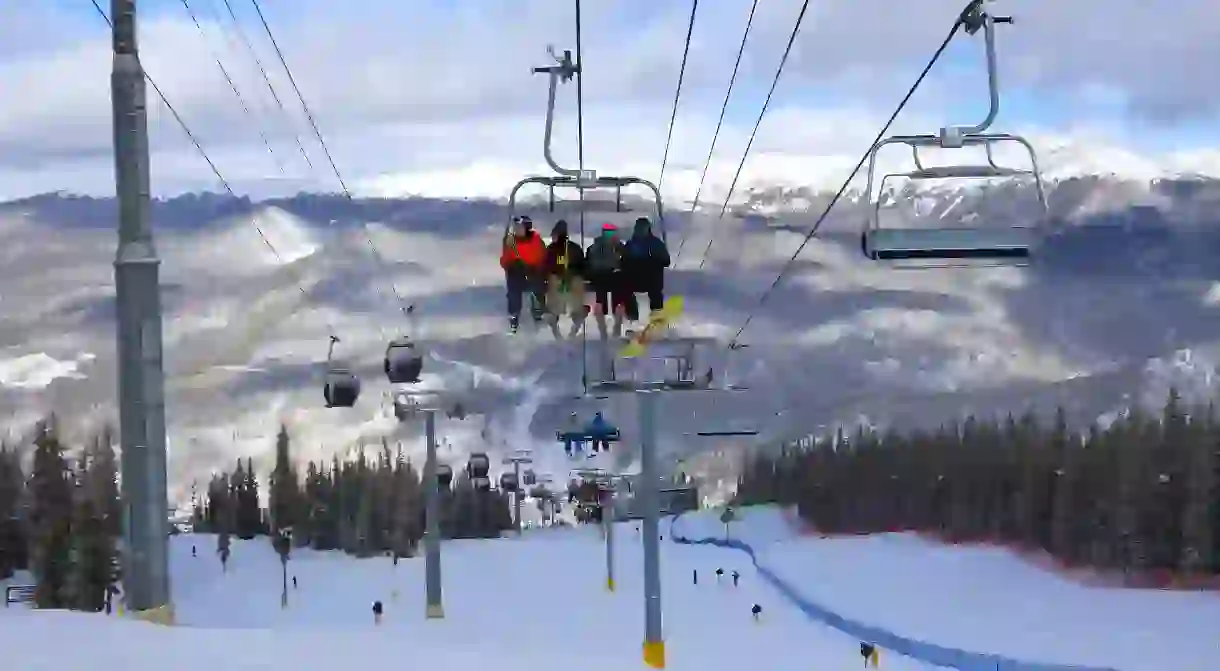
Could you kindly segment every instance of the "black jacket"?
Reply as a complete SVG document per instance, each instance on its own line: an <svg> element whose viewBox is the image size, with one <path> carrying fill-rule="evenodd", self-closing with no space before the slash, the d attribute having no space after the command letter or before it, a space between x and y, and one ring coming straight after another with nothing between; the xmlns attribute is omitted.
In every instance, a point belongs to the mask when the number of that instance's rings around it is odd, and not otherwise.
<svg viewBox="0 0 1220 671"><path fill-rule="evenodd" d="M553 242L547 246L544 267L547 276L557 275L563 277L583 277L585 273L585 257L580 245L565 237Z"/></svg>

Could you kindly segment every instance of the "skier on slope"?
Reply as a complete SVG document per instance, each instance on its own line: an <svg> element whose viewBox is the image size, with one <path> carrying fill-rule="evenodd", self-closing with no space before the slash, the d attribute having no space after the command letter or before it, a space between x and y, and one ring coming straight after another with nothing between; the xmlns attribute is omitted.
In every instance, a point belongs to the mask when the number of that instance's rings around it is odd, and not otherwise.
<svg viewBox="0 0 1220 671"><path fill-rule="evenodd" d="M545 272L547 290L545 302L549 313L547 318L553 334L557 339L561 338L558 324L560 316L567 314L572 322L568 337L576 336L583 326L587 311L585 304L584 253L580 245L570 239L568 223L560 218L551 230L551 242L546 249Z"/></svg>
<svg viewBox="0 0 1220 671"><path fill-rule="evenodd" d="M546 248L541 238L533 229L533 221L527 216L522 216L513 220L509 235L505 237L500 258L500 264L505 273L507 308L510 318L510 331L515 334L519 327L519 319L522 308L522 294L528 291L531 295L531 313L535 322L540 322L543 316L545 283L543 270L546 254Z"/></svg>
<svg viewBox="0 0 1220 671"><path fill-rule="evenodd" d="M606 316L612 312L614 316L613 334L616 338L621 337L623 320L627 315L626 288L623 284L621 271L622 265L623 243L617 239L617 229L612 223L605 223L600 234L586 251L585 277L595 296L595 317L600 335L603 339L607 338L607 329Z"/></svg>
<svg viewBox="0 0 1220 671"><path fill-rule="evenodd" d="M656 314L664 305L664 282L665 270L672 263L666 243L654 234L650 220L644 216L635 221L632 237L624 245L621 265L623 278L629 292L636 293L647 293L650 313Z"/></svg>

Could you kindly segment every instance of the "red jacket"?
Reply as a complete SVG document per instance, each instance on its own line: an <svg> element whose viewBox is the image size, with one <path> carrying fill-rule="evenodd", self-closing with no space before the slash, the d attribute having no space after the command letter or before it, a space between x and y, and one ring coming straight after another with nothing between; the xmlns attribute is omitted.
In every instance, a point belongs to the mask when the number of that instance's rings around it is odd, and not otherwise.
<svg viewBox="0 0 1220 671"><path fill-rule="evenodd" d="M500 258L500 266L506 270L515 261L520 261L530 269L541 269L545 262L546 256L546 248L541 237L535 231L531 231L524 237L508 236L505 240Z"/></svg>

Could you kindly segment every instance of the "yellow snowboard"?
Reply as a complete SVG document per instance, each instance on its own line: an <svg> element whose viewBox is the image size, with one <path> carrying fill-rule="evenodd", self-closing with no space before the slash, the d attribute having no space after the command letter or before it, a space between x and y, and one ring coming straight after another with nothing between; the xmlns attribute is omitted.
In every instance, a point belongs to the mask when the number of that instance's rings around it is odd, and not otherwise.
<svg viewBox="0 0 1220 671"><path fill-rule="evenodd" d="M633 358L641 356L652 339L671 327L676 320L680 317L684 309L684 300L682 296L670 296L660 311L650 316L648 323L644 328L633 334L630 340L619 352L619 358Z"/></svg>

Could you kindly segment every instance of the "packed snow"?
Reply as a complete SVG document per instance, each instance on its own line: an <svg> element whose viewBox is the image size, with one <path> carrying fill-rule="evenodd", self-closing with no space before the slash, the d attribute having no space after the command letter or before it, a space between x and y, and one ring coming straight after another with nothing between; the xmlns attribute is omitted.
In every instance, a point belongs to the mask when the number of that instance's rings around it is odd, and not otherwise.
<svg viewBox="0 0 1220 671"><path fill-rule="evenodd" d="M171 561L178 628L163 628L118 617L9 608L0 611L0 644L6 667L28 671L98 668L151 669L333 669L341 665L379 668L390 663L485 665L512 668L624 669L642 665L643 616L641 539L635 522L617 525L616 590L606 589L604 544L597 528L532 528L518 538L445 542L443 549L445 619L424 619L423 559L354 558L338 553L296 549L289 564L289 607L280 608L280 563L266 538L235 542L227 572L214 557L215 536L187 535L171 538ZM827 540L798 532L785 510L743 509L726 532L756 548L759 562L805 597L847 617L926 643L1044 663L1137 671L1207 669L1214 651L1208 627L1220 617L1220 600L1210 594L1084 587L1040 570L999 549L952 548L900 534ZM663 605L668 668L705 671L763 664L770 668L850 668L861 664L858 640L808 617L763 579L743 552L709 546L673 544L671 530L688 537L724 538L726 528L715 513L690 514L661 525ZM933 667L882 649L881 668L907 670ZM386 612L380 625L373 622L372 602L382 601ZM763 607L758 622L750 613L754 603ZM740 585L733 586L732 571L740 571Z"/></svg>
<svg viewBox="0 0 1220 671"><path fill-rule="evenodd" d="M388 558L355 559L333 552L295 551L288 568L297 581L288 609L280 609L280 563L266 538L235 542L227 573L213 555L216 537L184 535L172 539L171 559L178 627L166 629L118 618L9 608L0 613L0 649L5 649L5 668L28 670L101 668L194 670L291 668L297 671L409 664L425 668L494 666L513 669L559 668L608 669L642 668L643 618L641 541L634 522L617 525L616 591L608 592L604 574L604 547L597 528L528 530L521 539L450 541L443 546L444 620L425 620L422 559L402 560L396 568ZM782 667L847 668L859 663L858 641L811 623L753 575L747 562L711 549L675 545L662 543L662 576L667 668L706 671L762 663ZM928 668L908 660L884 658L885 669L907 670ZM741 571L741 585L733 588L731 577L715 580L715 568ZM381 600L386 611L381 626L373 624L372 603ZM750 608L757 603L764 609L758 622L754 621ZM73 641L73 645L55 645L54 640Z"/></svg>
<svg viewBox="0 0 1220 671"><path fill-rule="evenodd" d="M884 534L846 538L823 538L800 532L791 513L768 507L747 510L728 529L729 536L755 547L759 561L807 599L841 615L921 642L1047 664L1080 665L1135 671L1214 668L1215 642L1211 624L1220 619L1220 600L1215 593L1114 588L1084 585L1037 567L1003 548L946 546L911 534ZM678 521L676 531L686 537L725 537L725 527L715 517L695 516ZM728 556L746 556L731 550L720 550Z"/></svg>

